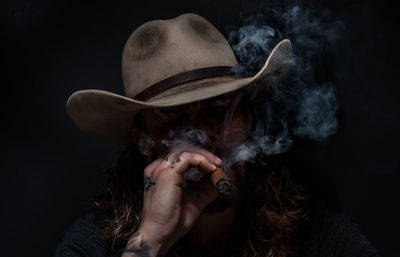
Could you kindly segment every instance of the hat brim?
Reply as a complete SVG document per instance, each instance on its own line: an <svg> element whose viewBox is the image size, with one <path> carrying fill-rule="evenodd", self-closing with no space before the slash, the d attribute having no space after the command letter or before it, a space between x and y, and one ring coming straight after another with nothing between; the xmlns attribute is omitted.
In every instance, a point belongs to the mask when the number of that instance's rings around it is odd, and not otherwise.
<svg viewBox="0 0 400 257"><path fill-rule="evenodd" d="M292 50L290 40L284 39L275 46L268 57L264 65L257 74L251 77L234 79L222 81L210 81L199 86L194 83L183 91L172 94L149 101L140 101L110 92L102 90L92 89L87 89L78 91L72 94L67 101L66 106L66 111L75 124L87 133L92 135L103 141L124 145L132 143L132 132L133 120L135 116L140 110L153 107L164 107L180 105L207 99L221 95L246 87L257 95L262 95L269 94L273 88L286 74L290 66L292 58Z"/></svg>

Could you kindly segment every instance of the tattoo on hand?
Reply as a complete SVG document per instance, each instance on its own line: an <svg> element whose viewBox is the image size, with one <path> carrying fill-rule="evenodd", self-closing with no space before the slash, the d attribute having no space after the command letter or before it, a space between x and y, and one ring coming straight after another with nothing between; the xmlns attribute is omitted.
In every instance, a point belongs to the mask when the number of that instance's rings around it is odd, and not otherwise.
<svg viewBox="0 0 400 257"><path fill-rule="evenodd" d="M164 161L168 161L168 159L171 153L169 152L163 159Z"/></svg>
<svg viewBox="0 0 400 257"><path fill-rule="evenodd" d="M137 256L143 257L147 257L151 256L149 254L150 246L144 242L143 238L143 234L139 233L141 232L137 232L132 235L127 244L126 248L124 249L124 253L131 253L130 256L135 257L139 257Z"/></svg>

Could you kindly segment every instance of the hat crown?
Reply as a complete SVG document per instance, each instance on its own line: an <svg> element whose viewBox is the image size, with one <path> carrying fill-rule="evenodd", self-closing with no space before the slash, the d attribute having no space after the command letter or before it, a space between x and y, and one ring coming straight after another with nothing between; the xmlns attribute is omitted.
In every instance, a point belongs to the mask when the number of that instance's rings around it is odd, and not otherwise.
<svg viewBox="0 0 400 257"><path fill-rule="evenodd" d="M187 13L172 19L164 20L155 20L145 23L137 28L129 37L124 47L122 58L122 75L125 94L128 97L133 98L139 93L154 84L162 80L180 73L197 69L215 66L233 66L237 64L236 58L228 42L222 34L210 23L199 15L191 13Z"/></svg>

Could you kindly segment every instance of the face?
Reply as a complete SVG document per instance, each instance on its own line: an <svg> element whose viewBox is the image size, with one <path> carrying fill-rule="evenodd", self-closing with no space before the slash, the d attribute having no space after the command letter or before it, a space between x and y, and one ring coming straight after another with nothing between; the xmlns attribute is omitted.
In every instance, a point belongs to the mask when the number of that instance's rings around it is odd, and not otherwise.
<svg viewBox="0 0 400 257"><path fill-rule="evenodd" d="M244 95L240 92L231 92L231 93L201 101L173 107L161 108L151 108L142 110L138 117L145 131L140 131L135 127L132 132L133 138L147 163L149 164L161 155L166 150L166 143L169 149L171 145L177 145L186 141L206 149L219 157L224 161L230 160L233 150L238 146L245 142L251 130L251 111L245 106ZM237 181L238 177L242 177L243 168L235 164L228 168L223 166L227 174L231 178L233 183L238 185ZM210 211L227 204L222 204L223 200L218 198L207 208ZM150 141L152 142L150 152L148 147L142 147Z"/></svg>

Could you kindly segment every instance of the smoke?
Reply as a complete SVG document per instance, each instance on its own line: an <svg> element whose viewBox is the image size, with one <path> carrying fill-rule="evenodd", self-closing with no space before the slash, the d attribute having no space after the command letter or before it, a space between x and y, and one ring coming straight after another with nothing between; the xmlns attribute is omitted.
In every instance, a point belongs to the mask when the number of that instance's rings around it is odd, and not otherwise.
<svg viewBox="0 0 400 257"><path fill-rule="evenodd" d="M338 121L335 115L339 107L333 83L329 81L321 81L324 65L323 60L330 48L337 40L345 27L341 21L331 21L329 11L322 9L315 10L310 6L293 5L285 8L277 7L269 8L243 19L243 25L239 27L228 27L228 39L239 62L239 68L235 68L246 76L253 76L264 64L269 54L277 43L286 38L291 41L294 54L294 62L284 82L274 89L275 94L260 104L255 112L255 128L249 140L235 149L234 154L229 162L248 161L254 161L255 157L261 154L268 155L283 153L291 148L295 137L321 142L337 132Z"/></svg>
<svg viewBox="0 0 400 257"><path fill-rule="evenodd" d="M196 145L209 150L218 155L223 161L223 168L228 169L238 162L247 161L253 162L258 155L270 155L279 154L287 151L293 146L294 137L321 142L337 132L338 121L335 115L339 107L333 83L324 79L326 54L339 37L345 25L339 21L331 21L330 11L320 9L316 10L311 7L295 5L284 8L274 7L266 9L243 19L243 25L238 27L227 27L227 38L240 64L234 68L245 76L253 76L261 69L274 46L282 40L286 38L291 41L294 55L292 65L285 80L276 88L272 96L257 104L253 111L253 129L246 141L236 145L224 138L223 145L219 149L213 148L213 142L204 131L190 127L170 127L168 133L167 138L160 141L169 151L173 151L176 147L186 145ZM224 128L226 129L240 101L235 101L227 110L224 122ZM192 172L185 172L188 179L198 180L202 175L195 169L191 169Z"/></svg>
<svg viewBox="0 0 400 257"><path fill-rule="evenodd" d="M214 141L204 130L192 127L182 114L179 118L167 123L164 127L165 131L161 132L166 136L160 141L164 149L168 152L172 152L181 149L196 147L200 147L208 150L219 157L224 161L222 166L227 174L230 175L229 169L234 163L232 159L234 147L231 145L240 145L239 139L229 137L228 134L232 132L236 132L247 133L247 131L241 131L243 128L228 129L229 125L234 117L235 112L242 101L243 93L232 92L218 97L209 99L205 102L201 101L203 105L207 105L211 103L218 106L222 109L221 121L223 121L221 126L224 130L223 136L219 139L222 145L217 146ZM201 172L194 168L184 172L184 180L194 180L198 181L205 173ZM181 111L187 109L186 105L181 107ZM211 106L213 112L218 112L213 105L212 108ZM173 113L170 118L170 119L177 116ZM209 114L216 118L215 114Z"/></svg>
<svg viewBox="0 0 400 257"><path fill-rule="evenodd" d="M170 153L180 148L184 149L186 148L195 147L199 146L204 147L210 146L212 142L203 130L193 128L189 127L185 127L182 129L175 130L171 128L168 132L168 137L160 141ZM194 167L191 167L183 173L183 188L186 189L189 187L188 181L199 181L206 174Z"/></svg>
<svg viewBox="0 0 400 257"><path fill-rule="evenodd" d="M293 129L293 133L300 137L307 138L318 141L322 141L330 135L335 133L337 129L338 123L335 113L338 109L338 105L333 90L333 86L329 84L322 84L321 86L313 89L304 89L302 94L304 98L300 101L299 112L296 118L298 126Z"/></svg>

